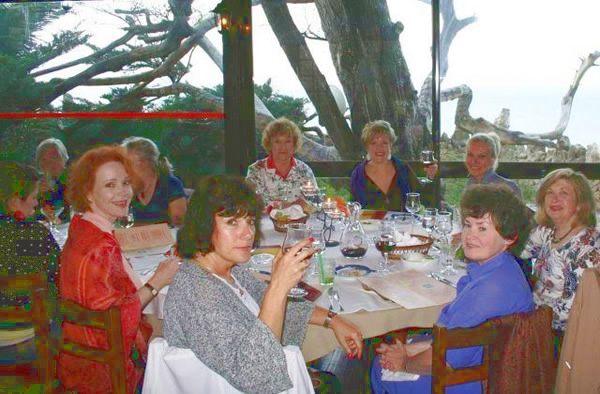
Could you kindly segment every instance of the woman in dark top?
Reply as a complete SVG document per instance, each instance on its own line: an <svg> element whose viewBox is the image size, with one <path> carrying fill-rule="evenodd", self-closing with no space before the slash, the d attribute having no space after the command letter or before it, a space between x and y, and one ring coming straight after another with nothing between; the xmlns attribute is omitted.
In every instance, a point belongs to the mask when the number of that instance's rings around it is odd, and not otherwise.
<svg viewBox="0 0 600 394"><path fill-rule="evenodd" d="M58 258L60 251L50 232L41 224L32 219L37 205L38 189L38 181L36 169L11 161L0 162L0 275L24 275L36 273L46 273L48 280L50 300L56 298L57 290L56 282L58 263ZM7 348L3 347L22 343L33 337L33 329L20 330L18 335L12 334L12 338L4 338L0 336L0 348L4 348L0 355L3 362L11 358L6 356ZM0 308L23 305L29 303L29 298L12 293L0 293ZM18 351L12 346L10 351Z"/></svg>
<svg viewBox="0 0 600 394"><path fill-rule="evenodd" d="M390 124L386 121L380 120L368 123L363 129L361 139L368 153L365 161L361 162L351 172L351 191L353 199L359 202L364 209L391 210L403 210L405 194L413 191L420 192L422 187L412 169L406 164L391 155L392 147L397 138ZM428 177L433 178L437 171L437 165L433 164L425 167Z"/></svg>
<svg viewBox="0 0 600 394"><path fill-rule="evenodd" d="M187 202L183 183L173 172L173 167L167 158L161 155L154 141L141 137L129 137L124 140L122 144L128 151L143 182L143 189L138 191L132 204L136 221L157 223L167 221L174 226L180 226L187 209Z"/></svg>

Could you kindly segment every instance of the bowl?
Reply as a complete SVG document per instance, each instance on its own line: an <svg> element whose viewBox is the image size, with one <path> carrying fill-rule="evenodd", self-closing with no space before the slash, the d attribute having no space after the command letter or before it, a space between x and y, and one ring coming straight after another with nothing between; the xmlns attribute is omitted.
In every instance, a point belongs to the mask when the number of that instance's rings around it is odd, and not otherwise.
<svg viewBox="0 0 600 394"><path fill-rule="evenodd" d="M405 258L404 256L408 253L419 253L424 255L428 253L429 249L433 243L433 238L417 234L411 234L412 237L419 239L422 243L417 245L401 246L395 246L389 254L389 258L392 259L397 260Z"/></svg>

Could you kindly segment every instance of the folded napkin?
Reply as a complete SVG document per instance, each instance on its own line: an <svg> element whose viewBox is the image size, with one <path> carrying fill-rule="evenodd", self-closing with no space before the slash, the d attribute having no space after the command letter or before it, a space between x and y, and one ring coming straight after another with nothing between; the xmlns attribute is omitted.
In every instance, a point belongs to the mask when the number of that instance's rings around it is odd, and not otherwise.
<svg viewBox="0 0 600 394"><path fill-rule="evenodd" d="M287 217L287 219L292 220L300 219L306 215L300 205L295 204L283 209L274 209L270 212L270 216L274 219L276 219L279 217Z"/></svg>
<svg viewBox="0 0 600 394"><path fill-rule="evenodd" d="M412 236L407 232L396 231L395 234L395 238L396 246L412 246L419 245L423 244L423 242L417 238Z"/></svg>
<svg viewBox="0 0 600 394"><path fill-rule="evenodd" d="M419 375L406 372L396 371L391 371L386 369L382 369L382 381L415 381L421 376Z"/></svg>

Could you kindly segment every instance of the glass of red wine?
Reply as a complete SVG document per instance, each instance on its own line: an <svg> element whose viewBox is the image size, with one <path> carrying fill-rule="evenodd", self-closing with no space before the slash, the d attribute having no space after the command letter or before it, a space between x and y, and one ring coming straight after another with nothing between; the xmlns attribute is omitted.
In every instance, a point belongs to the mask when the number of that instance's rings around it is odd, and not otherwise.
<svg viewBox="0 0 600 394"><path fill-rule="evenodd" d="M288 252L290 248L297 244L299 242L311 236L311 227L306 224L294 223L287 226L287 232L282 247L284 254ZM307 295L308 293L306 290L301 288L297 285L292 288L288 294L289 297L294 298L301 298ZM311 245L308 245L304 248L311 248Z"/></svg>
<svg viewBox="0 0 600 394"><path fill-rule="evenodd" d="M382 221L378 233L378 237L376 240L376 247L382 254L384 258L379 264L377 272L383 275L386 275L390 273L389 266L389 261L388 254L392 251L396 244L395 239L395 230L392 222Z"/></svg>

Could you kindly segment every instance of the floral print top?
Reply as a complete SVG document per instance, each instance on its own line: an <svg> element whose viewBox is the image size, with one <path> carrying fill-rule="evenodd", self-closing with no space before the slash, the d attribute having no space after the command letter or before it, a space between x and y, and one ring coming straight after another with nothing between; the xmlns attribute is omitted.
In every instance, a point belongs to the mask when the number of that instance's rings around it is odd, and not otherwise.
<svg viewBox="0 0 600 394"><path fill-rule="evenodd" d="M317 183L311 168L305 163L292 157L292 167L285 178L276 170L273 159L270 156L264 159L258 160L249 166L246 178L247 181L256 187L256 191L263 199L264 204L268 207L278 200L284 200L293 201L302 197L300 186L310 180L316 187Z"/></svg>
<svg viewBox="0 0 600 394"><path fill-rule="evenodd" d="M553 229L545 226L538 226L531 234L525 249L521 257L536 259L534 266L534 274L537 278L534 288L534 302L539 305L545 304L552 307L554 314L553 328L564 331L577 287L584 269L598 266L600 259L600 232L591 226L582 230L564 245L558 248L552 248Z"/></svg>

